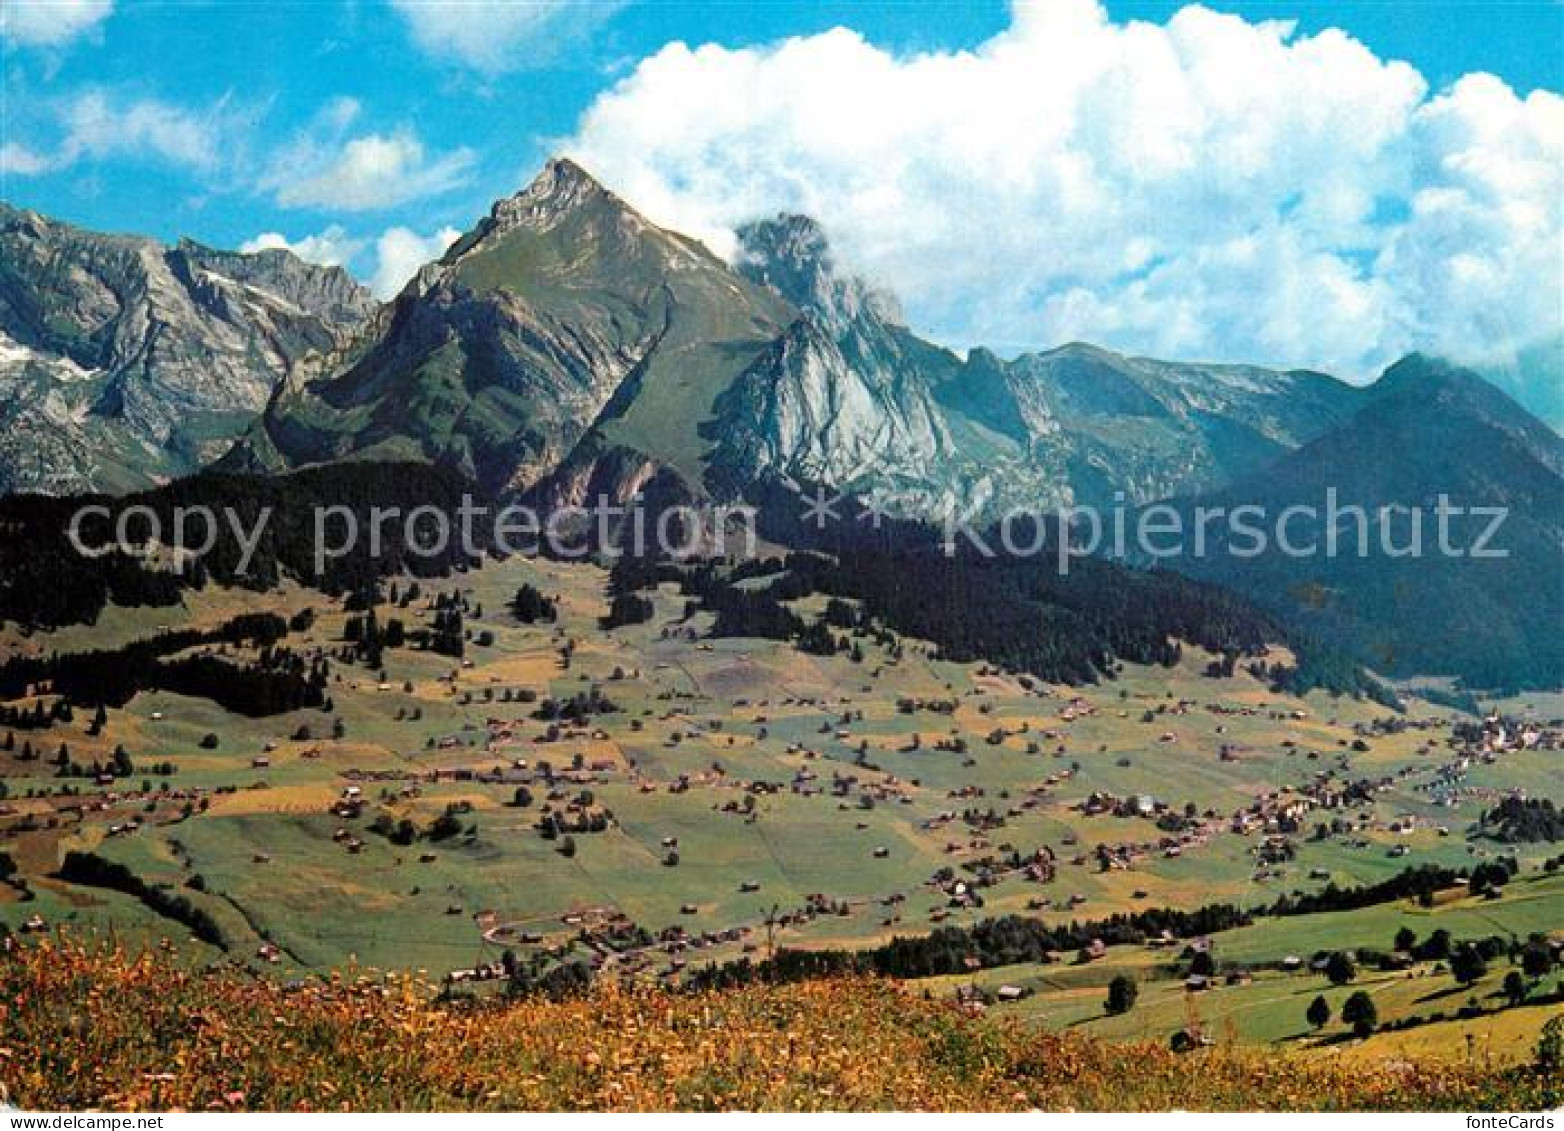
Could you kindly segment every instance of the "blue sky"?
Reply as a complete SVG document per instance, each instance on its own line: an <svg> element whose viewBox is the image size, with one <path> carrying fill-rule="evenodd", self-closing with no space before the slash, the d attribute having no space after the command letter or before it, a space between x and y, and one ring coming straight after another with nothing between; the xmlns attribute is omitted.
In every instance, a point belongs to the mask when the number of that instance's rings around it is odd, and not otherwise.
<svg viewBox="0 0 1564 1131"><path fill-rule="evenodd" d="M328 3L315 0L121 0L99 26L68 44L4 45L5 103L0 140L47 144L51 125L40 104L85 88L104 87L197 108L228 98L234 116L255 121L255 145L281 144L329 99L346 96L363 103L362 125L386 131L413 122L433 149L469 147L479 155L472 176L455 192L374 211L377 219L424 229L446 223L465 226L495 197L514 191L597 94L635 61L672 40L745 46L846 25L898 52L973 46L1005 27L1009 10L1003 2L801 3L642 3L607 12L596 32L570 42L540 64L491 76L419 48L406 23L377 0ZM1494 72L1520 91L1564 88L1564 11L1558 3L1302 2L1216 3L1207 6L1259 19L1296 18L1303 32L1341 26L1383 57L1407 59L1439 87L1474 69ZM233 247L263 230L304 233L345 217L331 207L280 208L269 195L169 162L126 153L87 160L52 175L3 178L2 198L92 227L176 237L186 235ZM1165 20L1182 3L1108 3L1108 12L1122 19Z"/></svg>
<svg viewBox="0 0 1564 1131"><path fill-rule="evenodd" d="M522 41L515 53L542 59L495 74L419 47L407 22L379 0L353 0L340 4L301 0L121 1L95 28L64 44L4 45L6 103L0 139L45 150L59 132L45 103L87 89L110 88L127 101L148 97L199 110L226 98L233 116L256 127L246 144L281 146L331 99L350 96L363 105L359 123L367 132L415 125L425 145L440 151L466 146L479 156L459 190L374 211L376 220L425 230L448 222L465 227L495 198L517 190L595 96L635 61L674 39L747 44L849 24L889 46L910 49L975 43L1004 25L1004 4L941 5L936 20L914 5L648 3L603 10L592 33L568 37L562 48ZM346 217L334 207L279 207L272 195L142 152L88 158L52 174L4 177L3 199L93 227L174 237L185 234L233 247L267 228L302 234Z"/></svg>
<svg viewBox="0 0 1564 1131"><path fill-rule="evenodd" d="M9 0L4 18L0 198L91 227L197 239L219 246L285 242L315 259L340 260L384 289L529 177L553 149L576 151L635 203L720 245L733 200L758 210L812 205L856 264L903 290L916 326L956 344L1040 345L1074 332L1124 347L1301 364L1313 361L1287 316L1319 305L1297 294L1280 294L1264 328L1242 332L1218 303L1180 312L1166 294L1227 271L1234 294L1248 293L1266 258L1339 303L1344 343L1323 342L1319 361L1365 370L1424 338L1481 338L1481 350L1510 351L1558 328L1499 307L1508 296L1475 264L1470 287L1485 286L1447 327L1405 297L1408 254L1386 235L1417 209L1418 177L1506 136L1552 125L1557 101L1527 96L1564 88L1564 8L1557 3L1315 2L1212 0L1207 6L1241 21L1198 21L1171 3L1054 0L1013 11L1007 3L685 3L661 0L592 3L386 0ZM1039 96L1038 115L1067 106L1072 139L1040 146L1023 116L982 151L1022 155L970 166L989 183L966 187L940 153L964 142L893 118L863 116L865 150L884 132L906 133L905 150L930 154L903 169L894 202L877 194L871 175L807 140L773 148L799 175L764 169L768 130L809 122L788 83L806 100L815 67L847 97L914 72L912 58L943 60L984 89L1015 78L1004 66L966 68L962 51L997 59L1010 39L1027 40L1039 60L1069 36L1102 48L1100 67ZM1110 265L1060 235L1033 244L980 230L979 198L1018 161L1112 165L1123 155L1105 130L1134 137L1132 168L1101 180L1122 196L1139 196L1135 170L1150 169L1145 200L1205 237L1186 242L1148 216L1085 210L1067 184L1032 180L987 211L1016 227L1107 233L1129 248ZM1275 40L1288 99L1324 103L1336 122L1306 144L1260 140L1233 158L1222 114L1265 112L1263 73L1233 97L1212 88L1212 52L1229 51L1240 64ZM1535 169L1552 154L1537 142L1475 163L1508 171L1466 191L1473 207L1421 236L1450 243L1443 265L1467 272L1468 240L1524 242L1527 232L1494 233L1492 215L1516 212L1513 190L1550 238L1558 226ZM1266 200L1234 230L1228 189L1167 176L1156 131L1166 128L1187 162L1255 161L1243 183ZM957 220L981 252L1047 261L997 299L981 272L946 281ZM1172 96L1193 116L1164 125L1154 101L1106 102L1100 95L1171 52L1182 61ZM1302 184L1301 153L1355 152L1324 184ZM1360 148L1350 101L1337 105L1335 87L1347 88L1384 138ZM1297 48L1330 27L1343 29L1360 48ZM971 199L965 214L913 189L937 183L946 200ZM715 57L673 53L670 42L720 45ZM1461 81L1476 71L1497 75L1503 95ZM1124 28L1134 20L1159 28L1156 47ZM799 72L777 43L800 38ZM1286 34L1253 31L1276 19L1296 22ZM770 92L745 114L752 81ZM897 230L903 216L927 218L922 228ZM1038 61L1039 90L1056 80ZM1353 182L1375 186L1353 204ZM823 34L842 26L855 42ZM1312 117L1282 132L1311 131Z"/></svg>

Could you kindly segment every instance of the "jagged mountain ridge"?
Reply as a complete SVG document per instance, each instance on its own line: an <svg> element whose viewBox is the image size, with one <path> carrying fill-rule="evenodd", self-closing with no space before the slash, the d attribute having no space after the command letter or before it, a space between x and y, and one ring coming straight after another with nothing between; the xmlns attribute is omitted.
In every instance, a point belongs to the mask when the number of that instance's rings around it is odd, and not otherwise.
<svg viewBox="0 0 1564 1131"><path fill-rule="evenodd" d="M495 493L527 492L547 478L559 493L589 431L593 450L611 451L621 436L633 436L635 449L693 478L700 464L693 415L794 317L779 295L743 280L697 242L653 226L569 161L556 160L523 192L496 205L488 217L415 278L379 318L374 342L330 376L286 384L225 466L273 468L348 458L419 458L455 466ZM620 488L632 491L637 474L627 466Z"/></svg>
<svg viewBox="0 0 1564 1131"><path fill-rule="evenodd" d="M1230 555L1221 525L1215 528L1211 552L1165 560L1163 566L1238 590L1309 634L1342 643L1386 673L1454 675L1482 687L1553 687L1564 678L1564 639L1557 631L1564 608L1564 440L1477 373L1415 354L1393 365L1369 391L1365 406L1353 419L1250 477L1178 504L1189 521L1196 508L1258 507L1273 518L1293 507L1312 507L1325 516L1332 492L1338 509L1337 550L1295 556L1273 542L1260 555ZM1449 517L1442 547L1437 510L1441 499L1467 513ZM1295 543L1324 538L1325 518L1313 527L1300 526ZM1360 530L1370 553L1358 553Z"/></svg>
<svg viewBox="0 0 1564 1131"><path fill-rule="evenodd" d="M818 224L786 214L745 226L734 264L647 220L569 160L555 160L364 321L365 300L340 272L319 274L282 253L248 256L73 231L65 252L7 258L0 293L0 362L9 411L28 423L0 439L0 467L24 467L45 490L129 484L187 469L271 389L265 408L218 467L232 471L274 471L346 460L415 460L452 468L491 492L550 506L609 499L787 498L787 484L811 483L881 500L906 517L936 517L951 508L978 522L1008 507L1139 504L1167 499L1290 502L1327 483L1351 484L1367 502L1424 498L1440 482L1475 503L1512 502L1519 514L1521 571L1479 575L1429 571L1439 584L1418 590L1396 569L1315 577L1267 562L1221 571L1194 561L1179 568L1243 589L1323 636L1376 652L1388 670L1445 670L1496 681L1557 666L1557 654L1535 648L1515 594L1558 582L1559 436L1475 376L1412 357L1363 390L1318 373L1137 359L1079 343L1007 360L979 347L964 357L921 338L906 325L893 296L840 268ZM4 237L26 250L65 226L9 209ZM1459 632L1430 620L1429 605L1465 609ZM236 359L259 352L264 379Z"/></svg>
<svg viewBox="0 0 1564 1131"><path fill-rule="evenodd" d="M1151 362L1079 345L1005 361L981 349L964 359L907 328L893 296L838 268L821 228L805 217L783 216L744 227L737 264L725 264L697 242L653 225L570 160L557 159L422 272L379 317L369 345L330 371L286 383L224 467L272 470L344 458L420 458L455 466L490 490L555 505L604 494L619 502L656 481L667 496L735 498L760 479L817 482L846 491L882 494L893 508L910 515L1082 502L1140 501L1217 486L1290 450L1351 415L1363 394L1322 374Z"/></svg>
<svg viewBox="0 0 1564 1131"><path fill-rule="evenodd" d="M278 381L345 343L362 326L376 305L370 295L342 269L313 266L282 250L242 253L217 251L187 240L171 247L147 238L96 233L0 203L0 491L130 490L189 473L221 454L264 406Z"/></svg>
<svg viewBox="0 0 1564 1131"><path fill-rule="evenodd" d="M1190 365L1131 358L1080 343L1006 360L976 348L965 359L919 338L904 325L894 299L837 269L820 228L805 217L783 216L742 228L738 271L780 289L804 314L726 393L707 432L714 442L708 481L720 489L741 490L743 483L768 475L884 495L898 510L930 517L953 506L962 513L1083 503L1143 502L1215 486L1262 466L1349 417L1362 401L1363 392L1317 372L1276 372L1249 366Z"/></svg>

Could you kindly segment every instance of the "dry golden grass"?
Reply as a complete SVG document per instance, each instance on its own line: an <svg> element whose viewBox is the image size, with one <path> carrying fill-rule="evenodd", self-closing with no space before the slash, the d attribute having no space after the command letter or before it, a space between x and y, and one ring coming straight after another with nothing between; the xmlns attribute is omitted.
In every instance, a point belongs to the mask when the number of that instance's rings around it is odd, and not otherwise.
<svg viewBox="0 0 1564 1131"><path fill-rule="evenodd" d="M883 981L844 979L703 993L606 986L584 999L456 1006L435 1002L431 987L412 978L350 973L291 989L237 972L191 972L169 953L133 953L58 936L0 957L0 1084L8 1101L31 1109L716 1110L926 1109L945 1110L1070 1109L1528 1109L1558 1103L1557 1083L1531 1070L1495 1071L1435 1064L1325 1065L1282 1053L1216 1048L1181 1057L1158 1045L1111 1045L1076 1036L1035 1033L963 1014Z"/></svg>

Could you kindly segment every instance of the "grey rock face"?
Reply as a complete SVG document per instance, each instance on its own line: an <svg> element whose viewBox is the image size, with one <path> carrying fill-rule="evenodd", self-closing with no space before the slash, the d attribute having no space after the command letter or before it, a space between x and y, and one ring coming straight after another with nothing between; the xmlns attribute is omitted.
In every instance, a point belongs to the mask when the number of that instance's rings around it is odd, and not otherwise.
<svg viewBox="0 0 1564 1131"><path fill-rule="evenodd" d="M839 334L857 322L904 326L905 320L895 295L840 270L824 230L811 218L794 214L782 214L770 220L752 222L739 229L740 251L737 271L776 290L800 310L809 313L832 334Z"/></svg>
<svg viewBox="0 0 1564 1131"><path fill-rule="evenodd" d="M1251 367L1183 365L1125 357L1081 344L1006 361L980 348L963 360L907 331L895 302L863 281L839 273L819 226L802 217L782 216L743 228L740 271L779 290L803 312L801 320L746 371L719 403L708 479L718 490L739 491L746 482L767 475L879 495L895 509L926 517L1083 503L1139 503L1221 484L1292 449L1346 418L1359 404L1359 392L1322 374L1274 372Z"/></svg>
<svg viewBox="0 0 1564 1131"><path fill-rule="evenodd" d="M782 217L744 228L741 273L775 288L801 310L801 317L749 367L718 401L715 419L706 430L715 443L709 457L708 482L722 493L741 491L745 483L766 475L861 491L913 489L925 495L958 473L964 455L950 421L932 393L961 369L956 355L919 339L903 326L894 300L860 280L837 272L822 232L805 217Z"/></svg>
<svg viewBox="0 0 1564 1131"><path fill-rule="evenodd" d="M495 205L489 216L418 275L377 320L372 345L315 380L288 383L226 466L294 465L340 458L420 458L454 465L494 492L546 491L563 498L616 472L620 490L647 460L699 481L700 455L696 426L720 391L795 315L774 292L743 280L697 242L653 226L568 160L555 160L526 190ZM592 467L606 452L619 452L611 466Z"/></svg>
<svg viewBox="0 0 1564 1131"><path fill-rule="evenodd" d="M373 298L341 269L310 266L284 250L247 254L215 251L185 240L172 249L149 239L93 233L0 203L0 490L42 491L128 490L192 471L218 454L265 404L279 380L346 342L374 310Z"/></svg>
<svg viewBox="0 0 1564 1131"><path fill-rule="evenodd" d="M0 444L1 484L55 490L131 486L206 464L252 421L219 467L260 471L347 458L411 458L451 464L493 491L572 503L591 490L625 497L661 476L693 494L739 495L756 480L808 481L879 498L894 510L929 517L1077 503L1133 504L1211 489L1254 471L1348 418L1363 394L1320 374L1157 362L1078 345L1006 360L979 348L963 358L916 336L887 292L839 268L821 227L805 217L783 215L742 228L740 260L730 267L694 241L651 224L569 160L556 160L417 275L394 302L376 310L344 273L308 267L282 251L245 255L82 232L15 209L1 214L7 260L0 274L0 414L15 425Z"/></svg>

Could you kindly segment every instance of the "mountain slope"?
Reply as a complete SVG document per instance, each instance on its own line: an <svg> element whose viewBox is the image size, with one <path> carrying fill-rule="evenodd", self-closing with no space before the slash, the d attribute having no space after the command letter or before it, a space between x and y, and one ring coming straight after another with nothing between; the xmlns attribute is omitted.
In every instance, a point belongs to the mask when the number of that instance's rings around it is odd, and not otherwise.
<svg viewBox="0 0 1564 1131"><path fill-rule="evenodd" d="M215 251L185 240L172 249L149 239L90 232L0 203L0 491L128 490L192 471L219 454L262 408L279 380L347 340L375 307L369 294L340 269L315 267L279 250L248 254Z"/></svg>
<svg viewBox="0 0 1564 1131"><path fill-rule="evenodd" d="M1483 377L1508 394L1540 420L1558 432L1564 432L1564 334L1557 334L1534 343L1518 351L1510 363L1483 366L1480 371Z"/></svg>
<svg viewBox="0 0 1564 1131"><path fill-rule="evenodd" d="M1350 416L1362 397L1358 391L1325 375L1237 366L1185 365L1124 357L1096 347L1073 345L1008 361L977 348L964 360L917 337L903 324L895 300L837 269L823 232L808 218L786 215L744 227L739 271L786 294L805 316L749 368L723 399L707 434L715 441L708 481L733 492L762 475L819 482L845 490L886 494L905 513L935 516L951 504L993 511L1084 503L1140 502L1217 486L1264 465Z"/></svg>
<svg viewBox="0 0 1564 1131"><path fill-rule="evenodd" d="M1180 506L1188 519L1197 507L1260 506L1273 520L1291 506L1317 508L1321 546L1331 491L1338 510L1337 552L1291 556L1273 544L1258 557L1236 557L1223 551L1233 543L1218 536L1211 554L1186 556L1163 564L1243 591L1307 631L1343 642L1387 672L1455 674L1478 686L1556 686L1564 677L1564 568L1564 440L1476 374L1415 354L1391 367L1370 390L1364 409L1349 422L1292 453L1264 472ZM1442 552L1435 508L1443 495L1451 508L1503 508L1504 516L1488 547L1505 558L1472 556L1494 517L1467 513L1448 517L1446 545L1461 556ZM1414 544L1414 520L1407 509L1391 512L1387 529L1383 507L1420 509L1422 553L1396 555ZM1293 545L1307 545L1310 526L1300 517ZM1357 554L1360 527L1366 534L1364 555ZM1364 508L1361 523L1348 506Z"/></svg>
<svg viewBox="0 0 1564 1131"><path fill-rule="evenodd" d="M966 360L917 336L904 324L894 298L839 269L821 229L808 218L784 215L743 228L741 259L731 268L695 242L652 225L569 160L554 160L525 191L505 201L381 313L369 344L322 374L286 385L224 468L269 469L348 458L420 458L456 467L493 492L524 494L545 507L650 490L674 498L739 496L758 481L809 482L886 498L901 513L934 517L953 504L964 510L1111 502L1117 492L1134 502L1217 486L1278 456L1351 414L1357 391L1322 375L1150 362L1078 345L1005 362L981 349Z"/></svg>
<svg viewBox="0 0 1564 1131"><path fill-rule="evenodd" d="M1071 486L1075 501L1105 507L1117 501L1142 502L1216 487L1263 467L1350 417L1361 401L1362 392L1322 374L1305 371L1276 371L1250 366L1177 363L1123 356L1085 344L1072 344L1051 351L1019 357L1003 369L1030 438L1032 460L1052 466Z"/></svg>
<svg viewBox="0 0 1564 1131"><path fill-rule="evenodd" d="M225 466L295 465L344 458L421 458L458 468L492 492L524 491L569 462L591 428L594 451L627 445L694 478L700 465L695 420L740 369L793 318L779 296L742 280L696 242L652 226L569 161L555 160L523 193L498 203L487 219L420 274L380 317L373 344L322 379L288 384Z"/></svg>
<svg viewBox="0 0 1564 1131"><path fill-rule="evenodd" d="M804 217L786 216L742 228L740 272L785 296L803 314L718 400L716 416L704 430L713 445L708 458L707 482L721 494L737 494L763 476L821 483L844 489L895 491L922 490L929 503L940 485L959 482L958 464L973 445L962 446L932 394L937 385L952 378L962 367L956 355L917 338L903 325L894 299L857 279L838 273L821 230Z"/></svg>

